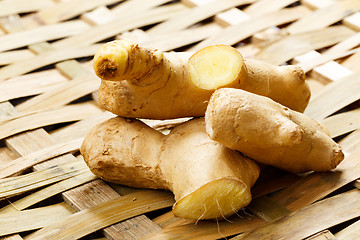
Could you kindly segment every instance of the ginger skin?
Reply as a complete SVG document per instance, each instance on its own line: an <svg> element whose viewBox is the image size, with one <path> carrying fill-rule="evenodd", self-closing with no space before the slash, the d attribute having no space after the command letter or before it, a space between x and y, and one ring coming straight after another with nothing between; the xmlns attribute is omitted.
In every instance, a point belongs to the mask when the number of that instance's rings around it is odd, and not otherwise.
<svg viewBox="0 0 360 240"><path fill-rule="evenodd" d="M208 101L214 90L225 87L238 88L269 97L292 109L300 112L304 111L310 98L310 90L305 81L304 73L300 68L293 66L275 66L254 60L244 60L241 54L235 49L230 46L224 45L209 46L193 54L187 53L164 53L158 50L147 49L135 44L122 40L116 40L103 45L95 55L93 65L95 72L102 80L99 90L99 105L119 116L137 118L166 119L185 117L197 117L204 116Z"/></svg>
<svg viewBox="0 0 360 240"><path fill-rule="evenodd" d="M221 219L231 215L251 202L250 188L259 176L259 168L253 161L239 153L211 140L206 134L204 119L194 119L175 127L168 135L164 135L138 120L115 117L95 126L87 135L80 150L87 164L92 172L104 180L135 187L161 189L168 189L174 193L176 202L173 207L174 216L196 220L205 219Z"/></svg>
<svg viewBox="0 0 360 240"><path fill-rule="evenodd" d="M287 171L298 173L309 171L327 171L333 169L343 160L344 156L340 146L330 138L328 132L324 127L314 120L301 113L289 109L266 97L254 94L238 89L223 88L215 91L211 98L205 115L206 129L211 139L223 144L227 147L241 152L253 159L266 164L272 165Z"/></svg>

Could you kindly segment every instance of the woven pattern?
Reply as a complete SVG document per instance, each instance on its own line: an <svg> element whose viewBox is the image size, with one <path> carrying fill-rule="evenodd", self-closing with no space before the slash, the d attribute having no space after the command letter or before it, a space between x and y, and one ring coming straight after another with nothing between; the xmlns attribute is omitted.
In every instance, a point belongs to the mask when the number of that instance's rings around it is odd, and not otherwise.
<svg viewBox="0 0 360 240"><path fill-rule="evenodd" d="M360 97L360 0L217 0L186 0L180 1L158 0L91 0L0 0L0 237L4 239L223 239L360 239L360 112L358 101ZM321 122L329 129L331 136L343 147L346 157L335 171L299 176L274 169L265 172L254 188L252 204L225 221L191 221L174 217L171 212L172 194L160 191L134 189L106 183L92 174L85 165L78 150L85 135L92 126L113 116L96 105L96 94L100 81L93 72L90 60L101 44L114 39L129 39L145 46L168 51L195 51L211 44L230 44L237 48L245 58L254 58L275 64L297 64L305 70L312 93L312 98L305 114ZM164 128L176 122L151 121L155 128Z"/></svg>

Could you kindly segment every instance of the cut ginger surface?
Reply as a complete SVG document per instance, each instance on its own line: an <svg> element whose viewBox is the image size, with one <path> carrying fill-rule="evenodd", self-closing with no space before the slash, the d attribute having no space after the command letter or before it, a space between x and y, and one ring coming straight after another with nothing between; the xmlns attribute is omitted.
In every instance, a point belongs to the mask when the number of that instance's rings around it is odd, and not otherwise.
<svg viewBox="0 0 360 240"><path fill-rule="evenodd" d="M92 172L104 180L135 187L145 188L164 189L170 190L174 193L176 202L173 207L173 213L179 217L196 220L205 219L222 219L233 214L250 203L251 199L250 189L259 176L259 168L255 162L239 153L211 140L206 134L204 119L194 119L175 127L168 135L164 135L148 126L139 120L116 117L100 124L93 128L86 137L81 147L81 152L87 164Z"/></svg>
<svg viewBox="0 0 360 240"><path fill-rule="evenodd" d="M135 118L168 119L183 117L200 117L204 116L209 98L216 89L227 87L232 88L238 88L261 95L266 96L283 105L300 112L304 111L310 98L310 90L306 82L304 72L297 66L275 66L260 61L248 59L244 60L239 51L229 45L218 45L206 47L193 54L181 52L163 52L159 50L145 48L139 45L122 40L118 40L104 44L95 55L93 65L95 72L102 80L99 90L99 105L119 116Z"/></svg>

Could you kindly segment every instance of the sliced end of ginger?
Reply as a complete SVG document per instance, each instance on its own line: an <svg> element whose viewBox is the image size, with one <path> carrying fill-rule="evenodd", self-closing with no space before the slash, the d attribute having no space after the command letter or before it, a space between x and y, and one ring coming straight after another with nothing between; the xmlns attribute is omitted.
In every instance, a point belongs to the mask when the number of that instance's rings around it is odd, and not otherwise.
<svg viewBox="0 0 360 240"><path fill-rule="evenodd" d="M173 207L173 212L175 216L197 220L206 219L214 219L225 218L235 213L240 209L248 205L251 200L251 194L249 189L243 182L236 179L228 178L217 179L204 185L195 191L183 197L176 202Z"/></svg>
<svg viewBox="0 0 360 240"><path fill-rule="evenodd" d="M242 55L234 48L230 46L224 45L214 45L202 49L190 57L188 64L189 72L191 81L198 87L202 89L212 90L217 89L221 87L235 87L239 86L239 82L241 75L245 73L244 69L244 61Z"/></svg>

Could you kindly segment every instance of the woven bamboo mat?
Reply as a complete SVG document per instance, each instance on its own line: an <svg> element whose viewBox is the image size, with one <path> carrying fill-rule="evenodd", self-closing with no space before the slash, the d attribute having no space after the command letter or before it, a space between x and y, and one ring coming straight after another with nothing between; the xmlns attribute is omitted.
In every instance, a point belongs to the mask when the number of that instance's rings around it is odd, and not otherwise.
<svg viewBox="0 0 360 240"><path fill-rule="evenodd" d="M360 104L360 0L218 0L186 0L180 1L158 0L91 0L0 0L0 235L2 239L219 239L360 239ZM78 150L84 136L93 125L114 116L98 108L95 99L99 81L91 69L91 58L102 43L118 38L129 39L145 45L167 51L194 51L210 44L230 44L239 49L246 58L256 58L275 64L297 64L307 72L307 79L312 91L312 99L305 113L328 126L332 137L344 148L346 158L335 171L297 176L270 168L257 183L253 191L254 199L250 205L226 221L192 221L176 218L171 213L173 194L161 191L134 189L105 182L97 178L87 169ZM156 127L166 127L160 122L151 122Z"/></svg>

